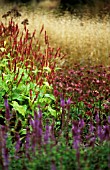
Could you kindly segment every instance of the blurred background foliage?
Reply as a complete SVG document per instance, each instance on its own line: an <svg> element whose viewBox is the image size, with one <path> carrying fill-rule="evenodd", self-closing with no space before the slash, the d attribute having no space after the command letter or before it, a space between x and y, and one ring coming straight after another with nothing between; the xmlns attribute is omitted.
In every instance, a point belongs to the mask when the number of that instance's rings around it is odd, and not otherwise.
<svg viewBox="0 0 110 170"><path fill-rule="evenodd" d="M36 5L41 3L45 5L46 4L48 3L48 5L56 4L56 7L60 7L63 10L68 10L72 12L74 12L72 11L76 8L85 7L94 8L92 7L101 8L105 8L109 10L110 12L110 0L0 0L0 4L4 4L4 5L8 3L22 4L24 3L25 5L30 4L35 4L33 5L37 4Z"/></svg>

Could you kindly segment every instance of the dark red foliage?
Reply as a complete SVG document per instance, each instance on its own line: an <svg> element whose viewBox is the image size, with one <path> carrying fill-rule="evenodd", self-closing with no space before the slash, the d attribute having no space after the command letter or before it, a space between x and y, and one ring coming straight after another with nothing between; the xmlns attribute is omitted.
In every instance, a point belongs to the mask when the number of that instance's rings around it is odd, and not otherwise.
<svg viewBox="0 0 110 170"><path fill-rule="evenodd" d="M69 97L71 97L72 102L77 105L77 103L82 102L84 103L86 114L91 115L93 110L96 108L104 110L107 112L108 111L110 106L109 102L107 102L110 98L110 67L105 67L101 65L95 66L81 66L76 64L72 67L74 68L70 70L66 69L66 70L63 69L58 72L55 78L54 85L55 92L56 99L59 100L59 95L63 95L66 100Z"/></svg>

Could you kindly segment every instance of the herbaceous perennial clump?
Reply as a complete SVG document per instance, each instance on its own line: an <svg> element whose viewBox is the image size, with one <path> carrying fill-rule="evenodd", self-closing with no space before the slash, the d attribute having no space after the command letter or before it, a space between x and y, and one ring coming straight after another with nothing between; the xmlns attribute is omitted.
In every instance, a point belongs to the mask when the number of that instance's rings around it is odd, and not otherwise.
<svg viewBox="0 0 110 170"><path fill-rule="evenodd" d="M45 169L49 170L60 169L69 170L76 169L91 169L89 170L98 169L109 169L110 165L110 154L109 150L110 140L110 87L109 83L110 77L110 67L105 67L101 65L97 66L82 66L77 64L71 69L63 67L58 69L57 62L61 62L64 57L61 53L59 48L55 50L54 48L50 47L49 39L43 25L42 27L39 36L44 33L44 37L45 49L42 49L39 40L39 38L36 38L35 30L30 37L29 31L24 24L24 31L21 33L17 24L15 24L12 19L6 27L3 23L0 24L0 59L1 60L0 67L0 168L5 170L22 169L30 170L33 169ZM98 153L95 156L94 153Z"/></svg>
<svg viewBox="0 0 110 170"><path fill-rule="evenodd" d="M89 154L86 152L91 146L93 150L94 149L97 148L97 144L100 147L105 145L107 150L105 154L105 159L106 163L105 167L107 168L108 166L107 159L109 162L109 149L108 151L109 146L105 143L110 141L110 116L108 116L105 123L101 125L101 122L99 118L99 115L97 114L94 121L91 120L88 124L88 133L84 135L85 129L85 127L86 123L83 118L79 117L81 118L78 120L73 120L72 123L72 128L69 129L68 134L64 133L64 129L63 128L60 132L60 136L57 138L56 134L55 136L54 122L50 125L49 125L47 120L45 127L44 125L42 113L40 106L38 112L34 111L34 117L31 117L31 115L29 115L28 120L28 124L26 127L26 132L24 137L22 141L19 132L15 132L14 136L12 138L11 133L10 125L11 121L11 117L12 115L10 113L10 120L9 117L9 107L7 98L5 98L4 101L6 109L5 116L5 121L6 121L5 125L0 125L0 135L1 143L0 148L1 162L1 166L5 169L10 169L15 167L19 169L21 166L21 168L25 167L25 168L29 166L30 168L34 167L38 168L40 166L42 167L46 165L48 169L54 169L51 167L58 167L59 170L61 165L58 164L61 162L57 162L57 160L58 155L61 160L62 158L62 163L64 162L65 164L65 158L60 152L60 148L65 155L65 152L70 152L75 151L71 154L73 154L73 158L76 159L77 163L75 166L75 160L72 165L73 166L80 169L81 169L81 166L84 166L81 158L82 156L82 151L83 151L84 157L86 157L85 162L85 167L86 167L88 163L87 158L89 158ZM44 165L42 165L42 166L37 163L43 160L40 157L46 158L48 155L48 159L44 160ZM101 166L98 161L95 166ZM38 162L34 160L39 158L39 161ZM28 164L27 161L31 161ZM36 162L34 164L33 161L35 161ZM63 110L63 106L61 106L62 108ZM20 161L21 159L21 163L20 165Z"/></svg>

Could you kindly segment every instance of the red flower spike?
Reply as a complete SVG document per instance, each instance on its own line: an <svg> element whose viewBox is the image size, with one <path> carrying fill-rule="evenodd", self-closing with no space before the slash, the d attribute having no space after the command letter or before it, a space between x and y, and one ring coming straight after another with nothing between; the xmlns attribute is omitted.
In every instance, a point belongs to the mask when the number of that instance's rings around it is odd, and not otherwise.
<svg viewBox="0 0 110 170"><path fill-rule="evenodd" d="M41 30L40 31L40 35L44 29L44 25L43 23Z"/></svg>
<svg viewBox="0 0 110 170"><path fill-rule="evenodd" d="M35 37L36 30L35 29L32 35L32 38L36 38Z"/></svg>
<svg viewBox="0 0 110 170"><path fill-rule="evenodd" d="M17 73L14 78L14 81L16 81L18 77L18 73Z"/></svg>
<svg viewBox="0 0 110 170"><path fill-rule="evenodd" d="M30 89L30 100L32 100L32 89Z"/></svg>
<svg viewBox="0 0 110 170"><path fill-rule="evenodd" d="M14 61L14 74L16 71L16 58Z"/></svg>
<svg viewBox="0 0 110 170"><path fill-rule="evenodd" d="M26 42L28 40L28 36L29 32L27 28L26 32L25 39Z"/></svg>
<svg viewBox="0 0 110 170"><path fill-rule="evenodd" d="M9 59L8 61L8 65L10 72L11 70L11 64Z"/></svg>
<svg viewBox="0 0 110 170"><path fill-rule="evenodd" d="M59 52L60 52L60 48L58 48L54 57L56 58L57 57Z"/></svg>
<svg viewBox="0 0 110 170"><path fill-rule="evenodd" d="M19 85L21 81L23 76L24 76L24 73L22 73L22 74L18 82L17 83L17 87Z"/></svg>
<svg viewBox="0 0 110 170"><path fill-rule="evenodd" d="M46 33L46 30L45 33L45 44L48 44L49 45L48 37Z"/></svg>

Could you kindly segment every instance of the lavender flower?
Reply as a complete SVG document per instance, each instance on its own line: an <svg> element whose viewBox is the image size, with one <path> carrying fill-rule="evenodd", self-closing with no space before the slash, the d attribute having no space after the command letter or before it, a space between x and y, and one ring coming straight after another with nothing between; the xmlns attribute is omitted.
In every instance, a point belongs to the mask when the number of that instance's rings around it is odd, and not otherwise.
<svg viewBox="0 0 110 170"><path fill-rule="evenodd" d="M5 170L8 170L9 162L9 157L8 148L6 147L6 143L7 135L5 126L2 126L1 129L2 141L0 141L1 143L1 149L3 161L3 166Z"/></svg>
<svg viewBox="0 0 110 170"><path fill-rule="evenodd" d="M56 170L56 168L55 161L53 159L51 165L51 170Z"/></svg>
<svg viewBox="0 0 110 170"><path fill-rule="evenodd" d="M73 145L74 149L76 149L78 151L80 143L81 136L80 138L81 134L81 130L79 126L79 122L78 121L74 121L73 124L72 129L73 137L74 141L73 139Z"/></svg>
<svg viewBox="0 0 110 170"><path fill-rule="evenodd" d="M110 116L108 116L108 122L110 125Z"/></svg>
<svg viewBox="0 0 110 170"><path fill-rule="evenodd" d="M103 125L104 135L105 140L106 140L110 141L110 126L109 125L105 125L104 127Z"/></svg>
<svg viewBox="0 0 110 170"><path fill-rule="evenodd" d="M96 123L99 124L100 120L99 118L99 114L97 112L95 119L96 119Z"/></svg>
<svg viewBox="0 0 110 170"><path fill-rule="evenodd" d="M3 160L3 165L5 170L8 170L9 162L9 157L8 148L4 147L6 148L3 148L2 152Z"/></svg>
<svg viewBox="0 0 110 170"><path fill-rule="evenodd" d="M65 106L65 101L61 96L60 103L60 105L63 109Z"/></svg>
<svg viewBox="0 0 110 170"><path fill-rule="evenodd" d="M4 103L6 111L5 113L6 113L5 117L6 115L6 120L9 121L10 119L10 110L8 102L8 99L6 98L8 98L6 94L4 97Z"/></svg>
<svg viewBox="0 0 110 170"><path fill-rule="evenodd" d="M49 141L51 130L51 126L47 125L46 124L46 128L44 136L44 142L46 145Z"/></svg>
<svg viewBox="0 0 110 170"><path fill-rule="evenodd" d="M32 135L32 140L31 143L32 141L32 145L33 153L34 153L35 148L38 143L40 147L41 143L42 143L42 113L40 109L40 107L38 113L35 111L34 112L34 121L31 117L30 120L30 122L29 120L31 127L32 125L32 130L31 137Z"/></svg>
<svg viewBox="0 0 110 170"><path fill-rule="evenodd" d="M95 127L94 127L92 122L90 122L89 127L89 132L92 133L94 132Z"/></svg>
<svg viewBox="0 0 110 170"><path fill-rule="evenodd" d="M15 147L16 151L16 153L18 153L20 149L20 143L21 145L20 137L18 132L16 132L15 135L16 143Z"/></svg>
<svg viewBox="0 0 110 170"><path fill-rule="evenodd" d="M91 136L90 139L89 143L90 141L89 146L94 146L96 140L95 136Z"/></svg>
<svg viewBox="0 0 110 170"><path fill-rule="evenodd" d="M79 125L80 129L84 127L85 125L85 123L83 119L80 119L79 121Z"/></svg>
<svg viewBox="0 0 110 170"><path fill-rule="evenodd" d="M80 136L76 136L75 138L74 136L74 140L73 145L74 149L78 150L80 146Z"/></svg>
<svg viewBox="0 0 110 170"><path fill-rule="evenodd" d="M71 99L69 97L66 103L68 104L66 105L69 105L71 104Z"/></svg>

